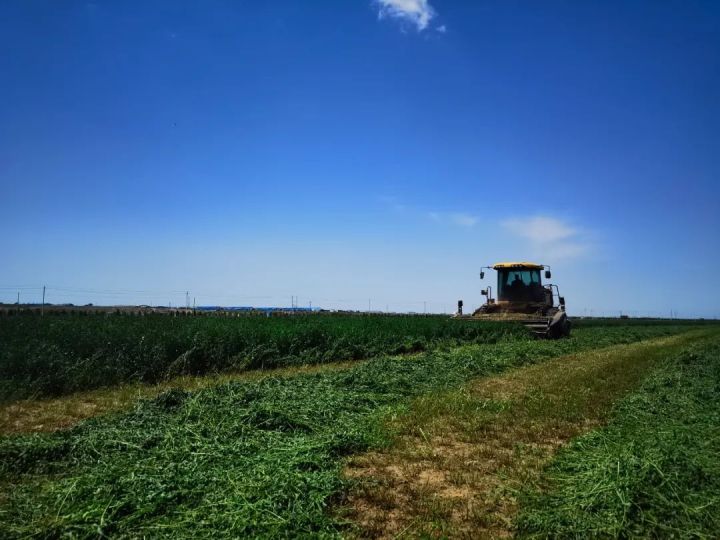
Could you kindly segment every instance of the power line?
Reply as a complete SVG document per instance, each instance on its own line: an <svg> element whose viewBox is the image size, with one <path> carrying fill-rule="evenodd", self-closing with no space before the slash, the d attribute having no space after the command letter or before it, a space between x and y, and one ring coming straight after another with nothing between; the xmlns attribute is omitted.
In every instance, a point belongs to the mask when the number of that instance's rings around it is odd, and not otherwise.
<svg viewBox="0 0 720 540"><path fill-rule="evenodd" d="M18 291L29 290L38 290L38 291L42 289L42 287L37 286L33 287L19 286L10 286L8 287L0 287L0 290L9 290Z"/></svg>

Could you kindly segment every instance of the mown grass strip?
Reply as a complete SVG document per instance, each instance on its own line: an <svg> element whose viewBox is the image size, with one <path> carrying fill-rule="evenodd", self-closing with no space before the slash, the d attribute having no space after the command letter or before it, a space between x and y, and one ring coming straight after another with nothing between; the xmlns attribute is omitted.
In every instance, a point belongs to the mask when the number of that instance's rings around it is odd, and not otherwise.
<svg viewBox="0 0 720 540"><path fill-rule="evenodd" d="M636 537L717 538L720 528L720 335L710 342L702 341L668 358L638 390L623 400L613 412L612 420L608 426L579 438L556 458L539 481L523 490L518 530L520 536L537 538Z"/></svg>
<svg viewBox="0 0 720 540"><path fill-rule="evenodd" d="M517 509L517 492L522 486L538 477L543 466L558 448L575 436L596 427L607 418L614 401L630 390L664 358L681 350L694 341L718 335L712 330L574 354L471 383L458 390L422 396L414 400L407 413L398 417L390 426L398 434L392 447L353 458L344 472L357 483L343 513L356 524L351 533L364 537L392 538L398 536L502 537L512 534L512 521ZM548 503L548 516L553 513Z"/></svg>
<svg viewBox="0 0 720 540"><path fill-rule="evenodd" d="M473 378L555 356L616 343L625 343L686 330L678 327L595 328L579 331L570 339L555 342L513 339L493 345L476 345L406 357L382 357L343 371L321 372L285 378L270 377L257 381L237 381L190 393L176 389L139 404L131 411L88 420L69 431L0 438L0 537L120 536L129 537L231 537L336 536L343 531L342 524L327 508L341 496L346 485L340 474L346 456L388 443L385 419L402 413L410 399L431 392L447 391Z"/></svg>
<svg viewBox="0 0 720 540"><path fill-rule="evenodd" d="M142 399L150 399L160 394L174 389L186 391L196 391L234 381L255 381L269 377L292 377L324 371L348 369L357 365L361 360L320 364L310 364L293 367L199 376L182 376L153 385L140 383L128 384L101 389L75 393L57 398L33 399L26 399L0 404L0 435L50 432L69 428L88 418L128 409Z"/></svg>

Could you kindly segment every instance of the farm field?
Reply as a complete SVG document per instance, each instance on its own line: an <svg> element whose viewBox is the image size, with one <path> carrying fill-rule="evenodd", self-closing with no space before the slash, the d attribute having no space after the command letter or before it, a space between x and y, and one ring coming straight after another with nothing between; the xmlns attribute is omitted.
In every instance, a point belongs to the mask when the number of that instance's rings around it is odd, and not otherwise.
<svg viewBox="0 0 720 540"><path fill-rule="evenodd" d="M440 318L369 318L344 321L345 343L374 344L349 358L371 358L363 362L318 366L311 371L264 373L262 377L215 380L219 384L180 388L165 387L159 396L134 402L122 410L88 419L72 428L51 433L6 435L0 441L0 537L102 536L193 537L366 536L436 533L458 537L481 524L454 519L458 503L483 510L485 491L463 484L465 471L450 468L438 477L448 485L418 484L417 505L403 503L402 490L390 490L400 498L388 496L394 477L387 472L426 466L427 455L448 453L446 448L433 446L439 437L449 441L447 429L472 452L482 452L477 432L485 436L506 431L509 418L526 419L527 425L552 425L555 443L539 453L533 467L516 467L519 477L530 478L538 490L519 496L516 484L498 485L492 494L513 493L506 509L479 512L489 530L503 522L504 531L535 534L540 521L526 517L544 515L543 497L553 497L544 471L558 447L614 418L613 403L640 386L649 375L690 355L701 366L695 379L711 389L714 371L701 367L717 363L718 331L715 325L659 324L578 327L569 340L535 341L521 327L488 325L454 327ZM266 356L273 367L336 360L316 344L311 355ZM221 344L223 330L252 321L217 320L206 343ZM327 321L302 321L309 335L331 334ZM708 410L716 405L718 395L705 391L698 394ZM199 326L212 320L187 318L192 327L182 335L197 336ZM459 501L442 499L447 486L467 495ZM537 438L510 445L537 451ZM86 333L87 351L103 339ZM510 458L505 469L483 473L505 477L513 462ZM294 335L283 320L281 336ZM506 456L508 447L499 444L493 450ZM709 445L704 459L710 459L717 448ZM521 528L516 531L513 519L519 511ZM529 501L527 512L514 501ZM156 321L164 329L175 320ZM394 519L378 518L378 508ZM73 365L68 351L63 366ZM517 393L503 393L508 384ZM402 338L392 335L402 327Z"/></svg>
<svg viewBox="0 0 720 540"><path fill-rule="evenodd" d="M717 329L682 334L571 354L488 378L477 379L450 391L425 395L413 401L408 412L391 422L395 438L390 446L361 454L350 459L344 473L357 481L345 509L363 537L394 537L398 535L429 537L588 537L626 537L642 530L636 522L645 522L644 536L658 537L663 530L679 532L683 529L708 534L712 533L717 505L717 461L720 456L720 439L708 429L717 420L717 381L719 334ZM560 451L559 462L565 461L562 449L575 438L587 433L590 439L604 423L620 418L629 426L642 424L641 437L633 437L630 428L616 446L628 445L624 454L598 456L576 455L574 484L555 476L553 456ZM689 357L705 367L697 372L696 388L671 382L679 378L674 372L668 385L667 374L684 365ZM653 441L652 432L672 427L658 410L680 417L691 415L684 433L666 431L662 444ZM695 427L694 440L705 438L704 449L696 453L693 445L678 451L669 444L672 439L686 441ZM648 377L664 381L664 393L633 392ZM684 392L700 391L702 407ZM695 513L684 521L678 518L678 509ZM663 487L683 496L664 499ZM602 454L605 438L599 438L595 450ZM625 401L635 404L636 410L622 408ZM551 477L555 493L546 491ZM575 521L570 525L565 521L569 513ZM668 407L667 393L675 396ZM645 499L650 491L656 498Z"/></svg>
<svg viewBox="0 0 720 540"><path fill-rule="evenodd" d="M262 317L172 316L162 314L134 315L91 315L54 313L45 317L29 314L3 317L0 323L0 402L19 398L55 396L131 382L156 383L180 376L277 368L375 357L382 354L398 354L419 352L432 347L457 345L463 343L492 343L507 338L527 336L522 327L451 320L447 317L310 315Z"/></svg>
<svg viewBox="0 0 720 540"><path fill-rule="evenodd" d="M11 1L0 2L0 43L4 44L0 106L0 258L0 540L468 539L720 539L720 181L720 1L544 2L401 0L338 2Z"/></svg>
<svg viewBox="0 0 720 540"><path fill-rule="evenodd" d="M522 509L518 522L519 531L526 536L560 537L598 535L610 537L624 536L716 538L720 527L720 342L716 333L712 340L699 341L666 358L636 391L624 399L614 408L608 425L578 438L555 458L538 483L525 487L521 495Z"/></svg>

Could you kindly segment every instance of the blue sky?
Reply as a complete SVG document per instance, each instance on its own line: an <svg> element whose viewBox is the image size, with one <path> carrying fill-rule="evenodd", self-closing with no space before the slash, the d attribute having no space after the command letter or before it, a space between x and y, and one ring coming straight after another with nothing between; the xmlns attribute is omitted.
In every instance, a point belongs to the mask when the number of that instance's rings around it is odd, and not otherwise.
<svg viewBox="0 0 720 540"><path fill-rule="evenodd" d="M292 294L302 303L341 308L413 310L450 311L459 297L470 307L480 304L478 267L500 260L530 260L549 264L572 313L625 313L696 316L720 316L720 5L716 2L553 2L420 0L133 2L11 0L0 4L0 254L0 301L15 301L18 286L24 300L39 300L37 287L47 284L49 302L184 303L186 289L202 304L288 305Z"/></svg>

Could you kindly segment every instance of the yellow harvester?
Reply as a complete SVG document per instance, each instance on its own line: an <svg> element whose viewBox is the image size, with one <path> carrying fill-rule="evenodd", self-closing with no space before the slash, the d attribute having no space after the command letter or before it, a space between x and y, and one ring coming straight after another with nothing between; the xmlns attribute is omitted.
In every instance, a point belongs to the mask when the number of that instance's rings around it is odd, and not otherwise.
<svg viewBox="0 0 720 540"><path fill-rule="evenodd" d="M501 262L481 269L480 278L484 280L486 268L497 271L496 299L492 294L492 285L480 292L487 298L486 302L470 315L462 315L463 302L459 301L456 317L465 319L515 321L524 324L540 337L557 338L570 335L570 324L565 311L565 298L559 295L558 286L547 283L543 285L540 272L544 270L544 278L551 279L550 266L526 262Z"/></svg>

